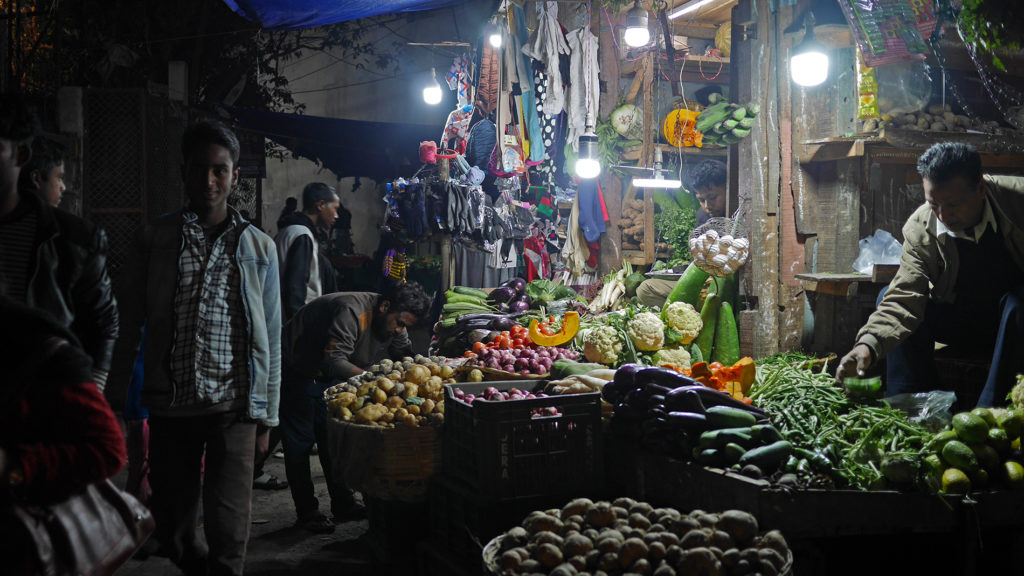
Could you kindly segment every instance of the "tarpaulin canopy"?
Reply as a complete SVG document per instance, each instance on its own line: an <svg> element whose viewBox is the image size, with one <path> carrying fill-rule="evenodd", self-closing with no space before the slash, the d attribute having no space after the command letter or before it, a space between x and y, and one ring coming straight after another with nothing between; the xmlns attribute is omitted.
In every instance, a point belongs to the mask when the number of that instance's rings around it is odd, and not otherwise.
<svg viewBox="0 0 1024 576"><path fill-rule="evenodd" d="M454 6L466 3L469 0L258 0L223 0L235 12L267 29L285 30L315 27L379 15L426 10Z"/></svg>
<svg viewBox="0 0 1024 576"><path fill-rule="evenodd" d="M377 180L385 180L403 176L411 176L420 166L418 149L420 141L435 141L440 136L441 128L433 125L405 124L349 120L225 107L237 120L243 129L260 134L287 148L298 156L317 162L340 177L365 177Z"/></svg>

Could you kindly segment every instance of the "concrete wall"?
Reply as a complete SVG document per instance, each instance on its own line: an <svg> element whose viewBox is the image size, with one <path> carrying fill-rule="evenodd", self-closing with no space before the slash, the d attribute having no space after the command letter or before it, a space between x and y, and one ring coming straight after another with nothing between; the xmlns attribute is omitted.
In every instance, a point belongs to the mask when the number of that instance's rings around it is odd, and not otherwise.
<svg viewBox="0 0 1024 576"><path fill-rule="evenodd" d="M457 10L448 9L411 14L384 27L373 27L369 33L379 48L396 54L400 62L399 70L387 77L376 70L358 69L339 53L330 55L308 52L283 67L296 101L305 104L307 115L359 120L435 125L439 140L447 116L456 106L456 94L446 88L443 78L456 55L470 50L464 47L407 47L408 42L474 41L483 13L491 2L472 2ZM353 237L357 252L369 254L375 250L384 207L376 182L362 177L360 187L353 191L354 177L339 181L334 174L305 159L267 160L267 176L263 183L263 206L265 227L272 233L276 232L276 220L287 196L301 197L302 186L313 181L321 181L337 187L343 205L353 213ZM435 67L445 98L439 106L429 106L422 101L422 89L429 80L431 66ZM360 134L339 134L337 138L358 139ZM396 178L412 174L394 174Z"/></svg>

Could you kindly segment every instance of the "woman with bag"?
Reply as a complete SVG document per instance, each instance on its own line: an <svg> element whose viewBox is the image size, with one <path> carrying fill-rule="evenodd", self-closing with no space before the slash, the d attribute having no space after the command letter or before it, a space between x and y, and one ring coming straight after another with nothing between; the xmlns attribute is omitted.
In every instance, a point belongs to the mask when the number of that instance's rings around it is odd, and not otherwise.
<svg viewBox="0 0 1024 576"><path fill-rule="evenodd" d="M132 554L152 529L152 520L145 508L134 509L119 498L123 495L106 480L114 476L125 464L125 440L107 401L92 380L90 359L80 348L74 336L44 312L28 308L4 296L0 279L0 363L5 373L0 380L0 479L6 487L0 494L0 558L4 558L5 574L110 574ZM106 516L101 506L96 519L75 504L85 498L90 509L97 499L115 502ZM105 532L128 533L111 549ZM121 528L102 524L118 516L133 524Z"/></svg>

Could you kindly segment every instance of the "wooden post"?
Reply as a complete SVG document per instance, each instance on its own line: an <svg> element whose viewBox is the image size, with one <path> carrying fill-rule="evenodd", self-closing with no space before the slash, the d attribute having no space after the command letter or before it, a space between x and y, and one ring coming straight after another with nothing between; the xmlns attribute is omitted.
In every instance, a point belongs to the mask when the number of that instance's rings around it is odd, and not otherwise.
<svg viewBox="0 0 1024 576"><path fill-rule="evenodd" d="M450 234L444 234L441 244L441 274L442 278L441 287L443 291L448 290L453 284L453 271L451 245L451 238ZM449 161L447 158L437 158L438 179L442 182L447 182L450 174Z"/></svg>

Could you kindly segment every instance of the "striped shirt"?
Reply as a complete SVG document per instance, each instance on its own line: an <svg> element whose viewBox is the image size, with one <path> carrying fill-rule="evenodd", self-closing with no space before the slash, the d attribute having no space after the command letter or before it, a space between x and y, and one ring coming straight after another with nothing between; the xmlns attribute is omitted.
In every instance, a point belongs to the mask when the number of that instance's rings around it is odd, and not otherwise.
<svg viewBox="0 0 1024 576"><path fill-rule="evenodd" d="M19 303L26 303L29 272L34 255L38 216L29 202L21 201L12 213L0 219L0 272L6 285L6 295Z"/></svg>
<svg viewBox="0 0 1024 576"><path fill-rule="evenodd" d="M210 238L199 223L197 215L187 211L183 212L183 239L179 259L179 280L174 299L175 331L171 352L171 372L175 395L171 406L194 413L221 412L245 409L249 390L248 337L239 266L236 261L237 247L245 222L234 209L230 209L226 229L215 238Z"/></svg>

